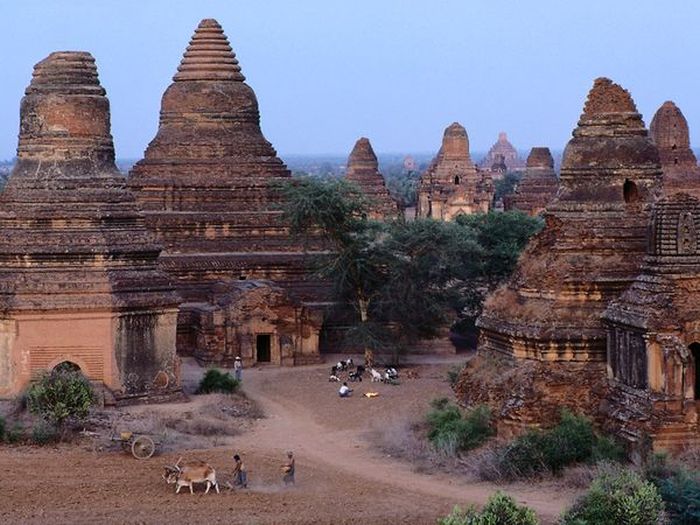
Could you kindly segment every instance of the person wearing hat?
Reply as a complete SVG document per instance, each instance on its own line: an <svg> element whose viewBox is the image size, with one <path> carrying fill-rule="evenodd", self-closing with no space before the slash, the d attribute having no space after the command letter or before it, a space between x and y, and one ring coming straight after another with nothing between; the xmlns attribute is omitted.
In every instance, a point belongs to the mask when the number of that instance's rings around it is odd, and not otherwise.
<svg viewBox="0 0 700 525"><path fill-rule="evenodd" d="M234 376L237 381L241 382L242 380L242 361L240 356L235 357L234 366Z"/></svg>

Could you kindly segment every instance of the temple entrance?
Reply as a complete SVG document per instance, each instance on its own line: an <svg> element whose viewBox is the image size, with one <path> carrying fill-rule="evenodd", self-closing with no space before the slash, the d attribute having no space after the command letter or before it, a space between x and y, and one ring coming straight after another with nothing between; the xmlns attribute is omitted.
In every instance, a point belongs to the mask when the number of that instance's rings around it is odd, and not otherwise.
<svg viewBox="0 0 700 525"><path fill-rule="evenodd" d="M694 400L700 400L700 343L696 342L689 345L689 349L691 352L693 360L695 376L694 391Z"/></svg>
<svg viewBox="0 0 700 525"><path fill-rule="evenodd" d="M256 337L256 362L271 362L271 334L258 334Z"/></svg>
<svg viewBox="0 0 700 525"><path fill-rule="evenodd" d="M63 361L55 366L52 371L61 372L82 372L80 366L70 361Z"/></svg>

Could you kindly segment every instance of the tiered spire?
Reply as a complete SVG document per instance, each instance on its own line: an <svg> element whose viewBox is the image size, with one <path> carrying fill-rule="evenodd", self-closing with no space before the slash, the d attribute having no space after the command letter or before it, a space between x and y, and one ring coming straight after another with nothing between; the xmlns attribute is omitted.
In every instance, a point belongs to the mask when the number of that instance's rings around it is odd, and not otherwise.
<svg viewBox="0 0 700 525"><path fill-rule="evenodd" d="M174 81L224 80L229 81L238 81L243 82L245 79L238 61L220 24L215 19L204 19L198 25L174 77Z"/></svg>

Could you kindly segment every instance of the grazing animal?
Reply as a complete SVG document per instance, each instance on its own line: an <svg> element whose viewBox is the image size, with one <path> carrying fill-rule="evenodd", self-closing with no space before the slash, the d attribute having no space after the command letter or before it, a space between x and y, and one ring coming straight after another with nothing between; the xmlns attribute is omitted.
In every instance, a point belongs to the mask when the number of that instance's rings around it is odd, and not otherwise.
<svg viewBox="0 0 700 525"><path fill-rule="evenodd" d="M176 493L178 493L183 486L189 487L191 493L194 494L193 487L193 483L206 483L205 495L213 485L217 493L220 493L215 471L208 463L197 460L187 462L180 466L181 456L174 466L165 466L165 472L162 477L169 484L176 484Z"/></svg>
<svg viewBox="0 0 700 525"><path fill-rule="evenodd" d="M382 380L382 375L377 371L373 368L370 368L371 380L371 382L381 382Z"/></svg>
<svg viewBox="0 0 700 525"><path fill-rule="evenodd" d="M366 369L364 365L357 365L356 369L356 373L358 373L361 375L363 375Z"/></svg>
<svg viewBox="0 0 700 525"><path fill-rule="evenodd" d="M340 379L337 375L333 374L332 373L329 377L329 382L339 382L340 380Z"/></svg>
<svg viewBox="0 0 700 525"><path fill-rule="evenodd" d="M362 382L363 378L362 377L362 373L358 371L352 371L354 372L350 372L348 376L350 380L351 381L355 382L356 381Z"/></svg>
<svg viewBox="0 0 700 525"><path fill-rule="evenodd" d="M395 368L391 367L390 367L386 369L385 376L390 379L394 380L398 379L398 372Z"/></svg>
<svg viewBox="0 0 700 525"><path fill-rule="evenodd" d="M331 368L330 376L337 376L339 369L338 365L333 365Z"/></svg>

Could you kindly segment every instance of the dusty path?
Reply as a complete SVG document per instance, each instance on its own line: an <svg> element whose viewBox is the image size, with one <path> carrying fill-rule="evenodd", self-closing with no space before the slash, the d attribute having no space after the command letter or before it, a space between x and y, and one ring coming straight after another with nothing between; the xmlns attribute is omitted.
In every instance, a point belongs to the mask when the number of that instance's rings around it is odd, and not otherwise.
<svg viewBox="0 0 700 525"><path fill-rule="evenodd" d="M519 484L500 487L486 483L468 483L447 475L417 473L408 462L393 459L382 454L364 436L384 419L395 420L413 409L418 414L424 413L430 400L441 395L449 396L450 392L444 381L445 373L456 358L422 359L422 377L414 382L407 380L399 387L365 382L352 385L356 390L352 399L341 399L336 396L337 383L323 384L329 366L313 367L291 371L282 369L252 370L247 373L244 381L246 393L261 404L267 416L252 432L241 437L239 446L253 450L279 451L280 457L286 449L293 449L297 457L309 459L328 468L357 476L371 483L379 483L426 496L447 499L459 504L472 503L483 504L494 491L504 489L518 500L534 508L545 522L554 521L571 501L574 495L569 491L553 491L551 486L539 485L535 487ZM379 391L380 397L372 400L364 399L361 394L366 391ZM416 403L416 393L423 398L424 403ZM404 406L408 403L419 406ZM406 388L411 390L404 396Z"/></svg>
<svg viewBox="0 0 700 525"><path fill-rule="evenodd" d="M497 487L488 484L470 483L441 474L431 475L415 473L409 463L382 455L367 437L371 431L424 415L431 399L451 394L444 377L451 360L432 360L419 365L419 379L403 381L399 387L367 383L357 384L354 398L341 399L336 395L338 384L327 382L328 367L264 368L244 371L244 391L261 404L267 416L239 435L227 438L227 447L172 451L142 462L117 452L96 452L88 444L41 448L25 447L0 447L0 468L6 480L0 500L0 523L44 524L113 523L125 524L177 523L306 524L434 524L437 517L447 514L455 504L482 503ZM179 455L204 459L214 465L222 482L229 476L233 451L241 451L250 471L249 490L206 495L174 494L172 486L166 486L160 477L163 463L173 463ZM500 488L536 509L544 523L552 523L573 497L572 492L558 492L555 486L540 484L533 486L518 484ZM283 487L279 468L287 449L294 450L298 465L296 487ZM198 401L168 408L168 410L197 411ZM195 382L203 370L187 366L189 382ZM371 400L361 397L362 391L377 390L381 396Z"/></svg>

